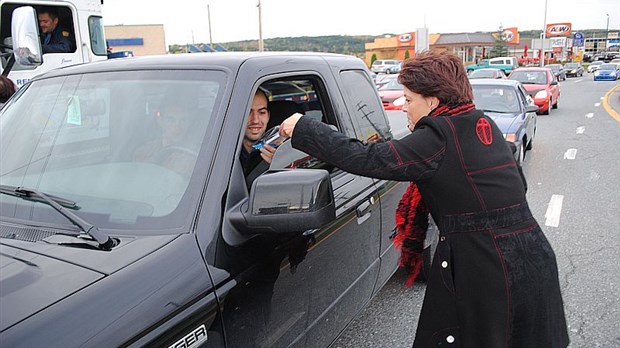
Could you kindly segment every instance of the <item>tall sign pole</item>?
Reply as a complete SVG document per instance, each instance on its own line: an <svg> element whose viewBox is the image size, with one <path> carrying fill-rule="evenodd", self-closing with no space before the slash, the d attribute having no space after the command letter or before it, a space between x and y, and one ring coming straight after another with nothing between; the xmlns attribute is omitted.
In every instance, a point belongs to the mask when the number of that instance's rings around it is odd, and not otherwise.
<svg viewBox="0 0 620 348"><path fill-rule="evenodd" d="M262 1L258 0L258 6L257 4L258 9L259 19L259 31L258 50L261 52L265 51L264 50L264 44L262 34L262 23L261 6L261 2Z"/></svg>
<svg viewBox="0 0 620 348"><path fill-rule="evenodd" d="M208 24L209 32L210 46L213 47L212 34L211 30L211 26L210 11L209 4L207 4L208 16Z"/></svg>
<svg viewBox="0 0 620 348"><path fill-rule="evenodd" d="M544 62L545 52L544 50L545 46L546 34L546 30L547 22L546 24L547 12L547 0L545 0L544 20L543 31L541 46L541 50L540 65L542 67L544 66Z"/></svg>

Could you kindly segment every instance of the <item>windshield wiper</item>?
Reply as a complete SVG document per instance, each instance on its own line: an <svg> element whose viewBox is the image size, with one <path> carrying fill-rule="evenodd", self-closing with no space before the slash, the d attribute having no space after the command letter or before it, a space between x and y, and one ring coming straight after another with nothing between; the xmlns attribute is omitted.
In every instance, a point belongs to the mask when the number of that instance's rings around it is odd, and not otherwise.
<svg viewBox="0 0 620 348"><path fill-rule="evenodd" d="M0 185L0 193L7 194L24 199L37 201L45 203L49 205L81 229L86 234L93 238L98 244L100 249L105 250L111 250L112 247L116 246L116 241L101 231L95 226L87 222L72 212L64 208L63 205L72 208L77 208L77 203L70 200L55 196L46 194L33 189L4 185Z"/></svg>

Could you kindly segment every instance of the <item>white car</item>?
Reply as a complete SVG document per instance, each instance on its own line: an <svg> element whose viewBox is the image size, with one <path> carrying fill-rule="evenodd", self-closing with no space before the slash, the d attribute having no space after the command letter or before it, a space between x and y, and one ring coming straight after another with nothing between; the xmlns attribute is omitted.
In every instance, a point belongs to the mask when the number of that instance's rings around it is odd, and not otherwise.
<svg viewBox="0 0 620 348"><path fill-rule="evenodd" d="M591 63L590 64L587 69L588 74L589 73L592 73L596 71L597 69L605 62L601 60L599 61L595 61Z"/></svg>

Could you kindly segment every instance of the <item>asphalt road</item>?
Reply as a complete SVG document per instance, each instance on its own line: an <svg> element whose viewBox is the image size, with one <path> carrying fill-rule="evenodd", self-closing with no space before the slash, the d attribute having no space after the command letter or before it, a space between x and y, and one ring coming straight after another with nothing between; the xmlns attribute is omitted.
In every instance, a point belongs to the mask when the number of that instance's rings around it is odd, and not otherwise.
<svg viewBox="0 0 620 348"><path fill-rule="evenodd" d="M620 348L620 235L620 148L620 82L593 81L590 73L582 77L570 78L561 82L561 95L558 109L554 109L549 116L539 116L533 149L526 154L524 170L529 185L528 200L531 209L553 247L556 254L571 343L569 347L597 347ZM332 346L335 347L388 347L392 348L411 347L425 290L425 283L417 283L411 288L404 288L404 275L399 270L369 305Z"/></svg>

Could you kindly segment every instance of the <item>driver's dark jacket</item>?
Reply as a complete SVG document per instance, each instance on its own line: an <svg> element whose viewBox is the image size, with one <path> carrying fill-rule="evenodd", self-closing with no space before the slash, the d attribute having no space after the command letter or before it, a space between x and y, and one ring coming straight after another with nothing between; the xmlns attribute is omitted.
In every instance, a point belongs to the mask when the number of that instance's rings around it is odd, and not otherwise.
<svg viewBox="0 0 620 348"><path fill-rule="evenodd" d="M45 40L47 33L41 33L40 37L42 48L43 53L69 53L73 51L71 38L70 31L57 27L51 32L51 37L49 43L45 45Z"/></svg>
<svg viewBox="0 0 620 348"><path fill-rule="evenodd" d="M475 110L456 116L423 117L417 124L413 133L399 140L366 144L350 138L320 122L303 116L294 128L292 146L354 174L383 179L416 182L440 230L440 236L428 283L413 347L425 348L430 347L567 347L568 337L554 252L530 211L526 201L524 185L513 156L500 131L492 120ZM479 134L485 130L478 127L480 118L488 121L486 140L492 141L486 146Z"/></svg>

